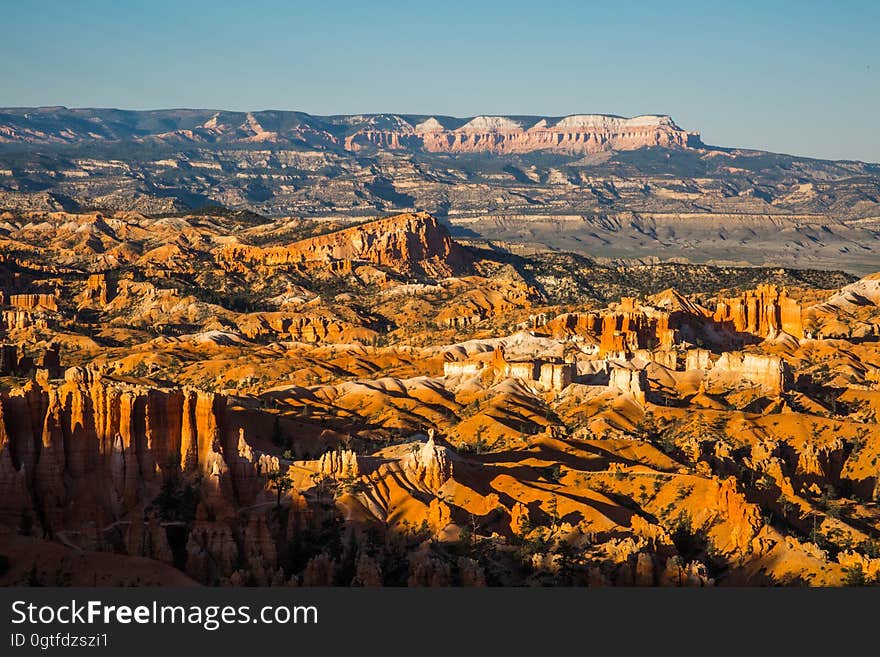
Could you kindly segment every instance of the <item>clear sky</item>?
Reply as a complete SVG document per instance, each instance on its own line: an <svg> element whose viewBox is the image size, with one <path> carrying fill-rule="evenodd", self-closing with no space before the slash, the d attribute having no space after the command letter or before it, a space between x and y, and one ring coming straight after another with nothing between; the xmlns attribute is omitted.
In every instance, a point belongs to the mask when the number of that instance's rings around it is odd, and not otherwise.
<svg viewBox="0 0 880 657"><path fill-rule="evenodd" d="M0 106L64 105L69 107L295 109L317 114L388 112L456 115L610 113L625 115L668 112L685 129L700 131L705 142L821 157L880 161L880 0L698 1L633 2L471 1L347 2L339 0L286 1L160 0L46 0L39 2L2 1L5 27L0 43Z"/></svg>

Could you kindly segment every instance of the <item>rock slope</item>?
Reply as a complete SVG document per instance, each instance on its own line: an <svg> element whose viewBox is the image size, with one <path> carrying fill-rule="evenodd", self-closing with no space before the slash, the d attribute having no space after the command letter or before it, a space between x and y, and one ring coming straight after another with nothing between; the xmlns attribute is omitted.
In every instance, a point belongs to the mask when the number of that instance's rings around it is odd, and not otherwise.
<svg viewBox="0 0 880 657"><path fill-rule="evenodd" d="M329 265L351 271L354 262L367 262L392 268L397 271L417 273L433 276L446 276L467 271L471 257L462 247L452 240L447 229L427 212L401 214L303 240L281 247L262 248L239 245L227 245L216 254L219 261L232 268L242 264L275 267L282 265L301 265L307 268Z"/></svg>

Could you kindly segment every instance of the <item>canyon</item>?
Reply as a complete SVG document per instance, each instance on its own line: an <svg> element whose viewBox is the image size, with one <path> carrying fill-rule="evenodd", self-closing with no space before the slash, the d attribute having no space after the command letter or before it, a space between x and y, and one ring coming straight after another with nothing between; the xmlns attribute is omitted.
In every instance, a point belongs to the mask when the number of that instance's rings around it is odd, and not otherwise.
<svg viewBox="0 0 880 657"><path fill-rule="evenodd" d="M261 216L227 209L153 215L129 210L8 210L3 217L0 251L0 584L279 586L624 586L853 585L880 582L880 428L880 274L856 275L838 270L675 263L612 263L565 252L503 250L463 237L426 210L383 215L360 221ZM209 130L272 142L274 126L230 132L219 118Z"/></svg>

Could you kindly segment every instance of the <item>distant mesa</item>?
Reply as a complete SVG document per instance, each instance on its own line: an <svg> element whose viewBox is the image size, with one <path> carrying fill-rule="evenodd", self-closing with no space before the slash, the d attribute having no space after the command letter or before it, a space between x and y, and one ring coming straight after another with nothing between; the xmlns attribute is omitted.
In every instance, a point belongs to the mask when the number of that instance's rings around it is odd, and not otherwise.
<svg viewBox="0 0 880 657"><path fill-rule="evenodd" d="M478 116L453 129L445 127L433 116L411 128L388 130L363 129L349 136L345 143L347 150L358 150L368 145L381 148L417 147L425 151L459 153L469 152L518 153L545 151L588 154L612 150L629 150L653 146L672 148L686 148L703 146L698 133L687 132L678 127L668 115L648 115L629 118L593 114L589 115L573 115L557 119L543 118L519 119L503 116Z"/></svg>
<svg viewBox="0 0 880 657"><path fill-rule="evenodd" d="M387 114L316 116L294 111L235 112L207 110L161 110L136 112L104 109L28 108L0 108L0 143L65 144L104 142L216 143L243 144L258 142L297 144L323 149L357 151L367 148L457 153L471 152L522 153L541 151L588 154L612 150L629 150L652 146L675 148L702 147L699 134L681 129L667 115L646 115L630 118L601 114L578 114L561 117L485 115L465 118Z"/></svg>

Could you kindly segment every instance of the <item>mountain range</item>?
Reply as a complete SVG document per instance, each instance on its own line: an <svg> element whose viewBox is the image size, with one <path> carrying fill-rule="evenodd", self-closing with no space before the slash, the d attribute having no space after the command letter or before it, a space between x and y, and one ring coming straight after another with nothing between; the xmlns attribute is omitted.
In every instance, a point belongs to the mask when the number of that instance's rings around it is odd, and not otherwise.
<svg viewBox="0 0 880 657"><path fill-rule="evenodd" d="M14 214L59 211L136 211L154 217L218 206L257 213L268 218L355 219L400 211L429 211L450 227L453 235L464 242L515 253L555 250L576 252L610 263L673 261L729 265L806 266L866 273L875 270L880 246L880 165L853 161L830 161L704 144L698 133L681 129L670 116L651 114L630 118L598 114L578 114L562 117L518 116L449 117L436 115L376 114L317 116L291 111L238 112L194 109L142 110L43 108L0 108L0 209Z"/></svg>
<svg viewBox="0 0 880 657"><path fill-rule="evenodd" d="M380 114L319 116L293 111L240 112L184 109L141 111L106 109L70 109L62 107L0 109L0 144L75 144L124 141L140 143L255 144L272 144L358 151L371 146L396 150L420 150L432 152L529 152L540 150L571 153L636 148L652 145L681 146L699 146L699 134L685 132L667 115L647 115L630 118L600 114L571 115L563 117L511 116L477 116L463 119L445 116Z"/></svg>

